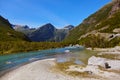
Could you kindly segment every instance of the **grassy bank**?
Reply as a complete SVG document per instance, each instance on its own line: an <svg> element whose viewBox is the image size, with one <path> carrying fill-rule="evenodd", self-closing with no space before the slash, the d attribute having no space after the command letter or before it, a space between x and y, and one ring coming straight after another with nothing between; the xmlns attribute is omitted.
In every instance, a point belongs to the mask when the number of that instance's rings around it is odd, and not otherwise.
<svg viewBox="0 0 120 80"><path fill-rule="evenodd" d="M26 52L40 50L49 49L54 48L58 48L63 47L68 45L70 44L66 43L60 42L62 43L54 42L33 42L19 41L6 41L8 42L4 41L0 41L0 55L9 54L20 52Z"/></svg>

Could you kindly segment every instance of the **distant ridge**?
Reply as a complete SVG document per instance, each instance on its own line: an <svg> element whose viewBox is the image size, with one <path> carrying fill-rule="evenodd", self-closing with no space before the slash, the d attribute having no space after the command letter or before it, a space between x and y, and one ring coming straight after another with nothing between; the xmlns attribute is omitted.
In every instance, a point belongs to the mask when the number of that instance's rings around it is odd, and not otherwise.
<svg viewBox="0 0 120 80"><path fill-rule="evenodd" d="M23 33L31 39L31 41L40 42L50 41L53 42L59 42L63 40L69 32L71 30L75 27L71 25L70 25L63 27L65 28L59 29L55 28L55 26L54 26L50 23L48 23L36 29L34 28L29 28L29 26L25 25L24 26L18 25L13 25L13 27L15 30Z"/></svg>

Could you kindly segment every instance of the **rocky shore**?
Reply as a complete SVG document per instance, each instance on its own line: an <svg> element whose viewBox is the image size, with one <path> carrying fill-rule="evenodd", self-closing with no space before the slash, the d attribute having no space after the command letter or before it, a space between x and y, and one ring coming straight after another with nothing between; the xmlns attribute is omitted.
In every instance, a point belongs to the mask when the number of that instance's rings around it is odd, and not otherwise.
<svg viewBox="0 0 120 80"><path fill-rule="evenodd" d="M96 79L101 80L120 80L120 46L117 46L113 48L95 48L94 51L98 51L98 53L94 56L93 56L88 59L88 63L86 67L81 67L83 68L73 66L73 65L68 67L70 68L66 71L74 71L83 72L87 72L91 75L99 76L100 77ZM89 50L93 50L91 49L89 48Z"/></svg>
<svg viewBox="0 0 120 80"><path fill-rule="evenodd" d="M31 63L23 66L8 73L1 77L0 80L120 80L120 48L119 46L112 48L102 48L104 49L99 48L95 48L94 51L98 51L98 53L94 56L90 57L88 60L88 64L85 66L84 66L73 64L72 64L66 67L69 67L64 69L65 73L63 72L62 74L61 70L59 73L59 69L55 71L53 68L57 65L56 63L56 59L49 59L41 60L34 62ZM67 74L69 73L74 74L78 76L72 76ZM85 74L82 77L81 75ZM84 77L86 76L87 74L87 77Z"/></svg>

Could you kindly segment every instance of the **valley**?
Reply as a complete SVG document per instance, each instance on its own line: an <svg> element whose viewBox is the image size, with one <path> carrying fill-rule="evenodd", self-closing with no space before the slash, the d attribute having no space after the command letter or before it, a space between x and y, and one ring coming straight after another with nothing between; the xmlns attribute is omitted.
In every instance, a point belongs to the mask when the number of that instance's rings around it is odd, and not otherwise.
<svg viewBox="0 0 120 80"><path fill-rule="evenodd" d="M80 16L84 16L92 7L91 7L85 2L85 4L89 7L88 10L84 7L84 15L78 9L80 5L84 3L80 3L79 4L74 1L72 3L71 1L66 3L67 4L69 3L69 6L64 5L64 3L60 1L64 6L57 6L59 2L51 3L49 1L45 0L47 2L40 2L42 7L38 8L38 3L32 1L33 6L28 4L24 6L26 12L29 6L31 8L30 11L31 13L25 13L24 17L22 14L23 23L30 19L34 22L28 21L29 24L15 24L10 21L3 16L0 16L0 80L114 80L120 80L120 0L114 0L103 2L106 6L101 3L103 7L99 9L95 12L91 14L83 20L77 26L73 26L71 21L75 22L81 20ZM40 25L34 28L28 25L32 24L37 25L35 23L39 24L43 24L44 21L44 25ZM67 17L68 22L64 19L58 17L55 13L62 16ZM94 5L101 2L99 1L91 5L91 6L98 7ZM62 28L55 25L61 24L62 22ZM19 21L20 18L13 20ZM55 8L55 12L53 13L52 12ZM78 5L72 4L74 2ZM80 12L78 16L77 12ZM69 18L72 17L72 21ZM17 7L12 10L19 8ZM77 8L78 11L76 12L75 12ZM28 14L27 17L26 19L26 14ZM33 13L32 16L29 15ZM50 11L46 9L50 9ZM76 14L77 16L78 18L76 18ZM65 26L63 26L63 22ZM63 12L58 12L61 11Z"/></svg>

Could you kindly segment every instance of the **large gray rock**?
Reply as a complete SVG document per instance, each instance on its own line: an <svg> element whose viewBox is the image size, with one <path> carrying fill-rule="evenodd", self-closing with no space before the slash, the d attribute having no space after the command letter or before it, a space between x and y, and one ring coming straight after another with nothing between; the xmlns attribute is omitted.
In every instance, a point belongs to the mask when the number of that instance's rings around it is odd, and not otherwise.
<svg viewBox="0 0 120 80"><path fill-rule="evenodd" d="M120 60L112 60L104 58L92 56L93 57L90 57L88 61L88 65L100 66L106 68L105 63L107 63L110 68L108 69L115 70L120 70Z"/></svg>
<svg viewBox="0 0 120 80"><path fill-rule="evenodd" d="M120 28L117 28L113 30L113 32L118 33L120 33Z"/></svg>
<svg viewBox="0 0 120 80"><path fill-rule="evenodd" d="M92 65L105 67L106 60L107 59L103 58L93 56L91 57L90 57L88 61L88 65Z"/></svg>

